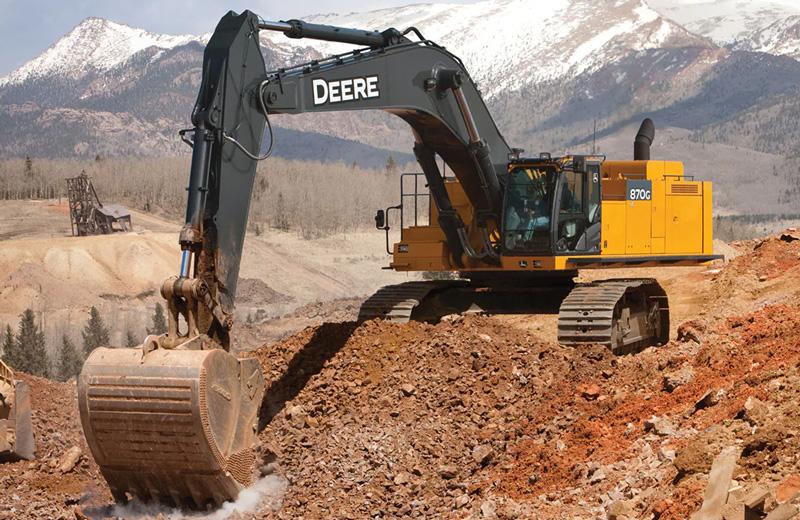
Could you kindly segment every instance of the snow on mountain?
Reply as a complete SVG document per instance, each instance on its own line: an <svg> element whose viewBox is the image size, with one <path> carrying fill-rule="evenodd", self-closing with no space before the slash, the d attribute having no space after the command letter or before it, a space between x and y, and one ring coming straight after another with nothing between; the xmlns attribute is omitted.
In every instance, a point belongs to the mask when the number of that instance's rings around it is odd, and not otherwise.
<svg viewBox="0 0 800 520"><path fill-rule="evenodd" d="M797 55L797 50L800 45L797 29L788 31L792 19L800 15L800 1L796 0L649 0L650 4L661 13L683 25L689 30L710 38L719 44L728 45L745 50L753 50L779 54ZM796 26L797 20L792 23Z"/></svg>
<svg viewBox="0 0 800 520"><path fill-rule="evenodd" d="M800 15L794 15L779 20L757 31L752 32L748 38L739 40L732 45L735 49L765 52L770 54L791 56L800 61Z"/></svg>
<svg viewBox="0 0 800 520"><path fill-rule="evenodd" d="M663 17L643 0L552 0L548 2L537 2L534 10L529 0L485 0L474 4L423 4L358 13L318 15L306 18L311 22L357 28L382 30L392 26L402 30L411 26L417 27L426 38L443 44L463 60L473 77L480 85L487 99L500 92L516 91L525 86L592 71L633 51L682 46L710 46L709 42L692 34L679 25ZM352 48L345 45L314 41L314 47L324 54L343 52ZM268 41L285 44L288 39L278 33L264 36ZM308 45L301 40L294 45Z"/></svg>
<svg viewBox="0 0 800 520"><path fill-rule="evenodd" d="M84 20L69 33L37 57L0 80L0 87L10 84L20 84L29 79L58 75L62 77L77 79L90 72L106 71L123 63L136 53L151 47L166 50L194 41L205 42L209 36L179 35L175 36L156 34L103 19L91 17Z"/></svg>

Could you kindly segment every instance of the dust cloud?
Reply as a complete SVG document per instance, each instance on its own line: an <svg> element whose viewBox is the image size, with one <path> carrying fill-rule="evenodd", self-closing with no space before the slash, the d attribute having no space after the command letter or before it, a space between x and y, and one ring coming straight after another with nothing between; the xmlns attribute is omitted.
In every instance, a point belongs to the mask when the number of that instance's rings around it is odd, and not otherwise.
<svg viewBox="0 0 800 520"><path fill-rule="evenodd" d="M263 477L257 481L251 486L241 491L237 499L231 502L226 502L219 508L213 511L201 513L197 512L184 511L177 508L170 508L154 504L146 504L137 500L125 505L115 505L110 511L106 510L89 516L94 519L110 517L144 520L158 517L170 520L225 520L236 513L252 513L258 511L279 510L289 482L280 475L271 474Z"/></svg>

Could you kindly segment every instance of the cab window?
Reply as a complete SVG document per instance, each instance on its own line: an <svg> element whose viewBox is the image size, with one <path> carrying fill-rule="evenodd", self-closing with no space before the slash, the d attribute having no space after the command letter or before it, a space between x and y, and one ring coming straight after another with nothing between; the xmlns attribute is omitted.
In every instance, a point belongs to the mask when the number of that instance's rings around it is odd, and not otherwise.
<svg viewBox="0 0 800 520"><path fill-rule="evenodd" d="M506 251L520 253L549 252L551 243L551 218L554 200L553 196L557 178L554 170L549 168L517 167L510 172L506 188L505 209L503 227L503 244Z"/></svg>

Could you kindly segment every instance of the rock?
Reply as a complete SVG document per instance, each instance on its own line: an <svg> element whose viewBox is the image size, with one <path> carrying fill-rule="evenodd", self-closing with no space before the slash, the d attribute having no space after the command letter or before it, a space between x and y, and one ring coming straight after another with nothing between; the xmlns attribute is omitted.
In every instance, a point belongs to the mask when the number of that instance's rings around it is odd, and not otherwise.
<svg viewBox="0 0 800 520"><path fill-rule="evenodd" d="M770 512L763 520L789 520L795 517L798 512L798 507L793 505L787 504L781 504Z"/></svg>
<svg viewBox="0 0 800 520"><path fill-rule="evenodd" d="M653 506L652 511L656 519L657 519L671 508L674 504L672 500L667 498L659 501Z"/></svg>
<svg viewBox="0 0 800 520"><path fill-rule="evenodd" d="M754 426L761 425L765 422L769 414L769 408L767 404L754 396L749 396L745 402L740 414L744 420Z"/></svg>
<svg viewBox="0 0 800 520"><path fill-rule="evenodd" d="M761 275L758 277L758 281L760 282L764 282L768 280L768 277L765 275Z"/></svg>
<svg viewBox="0 0 800 520"><path fill-rule="evenodd" d="M696 320L693 320L682 323L677 330L677 341L684 343L691 341L700 344L704 333L706 330L706 326L702 321Z"/></svg>
<svg viewBox="0 0 800 520"><path fill-rule="evenodd" d="M463 316L459 314L450 314L443 316L440 320L441 322L450 323L458 323L462 321L463 321Z"/></svg>
<svg viewBox="0 0 800 520"><path fill-rule="evenodd" d="M665 447L660 447L658 453L658 458L663 462L668 462L666 461L672 462L676 459L676 452L674 449L670 449Z"/></svg>
<svg viewBox="0 0 800 520"><path fill-rule="evenodd" d="M677 388L691 382L695 376L693 367L688 364L684 364L679 370L664 374L662 381L662 387L668 392L672 392Z"/></svg>
<svg viewBox="0 0 800 520"><path fill-rule="evenodd" d="M670 436L675 434L675 427L671 420L665 416L663 417L652 416L651 418L645 421L644 426L645 431L651 431L656 434L662 436Z"/></svg>
<svg viewBox="0 0 800 520"><path fill-rule="evenodd" d="M528 483L532 485L536 483L539 479L538 475L534 473L535 474L531 474L528 478Z"/></svg>
<svg viewBox="0 0 800 520"><path fill-rule="evenodd" d="M492 342L492 338L489 335L481 333L482 334L478 334L478 337L484 341L487 342Z"/></svg>
<svg viewBox="0 0 800 520"><path fill-rule="evenodd" d="M711 467L701 509L690 518L693 520L709 520L713 518L720 518L727 499L733 475L740 452L740 448L736 447L730 447L723 450L714 460Z"/></svg>
<svg viewBox="0 0 800 520"><path fill-rule="evenodd" d="M590 484L595 484L605 480L606 476L606 474L603 468L599 468L593 472L589 480Z"/></svg>
<svg viewBox="0 0 800 520"><path fill-rule="evenodd" d="M465 506L469 503L469 497L467 494L463 494L461 495L455 499L454 504L454 508L456 509L460 509Z"/></svg>
<svg viewBox="0 0 800 520"><path fill-rule="evenodd" d="M262 476L272 475L279 472L280 468L279 464L274 461L263 465L258 468Z"/></svg>
<svg viewBox="0 0 800 520"><path fill-rule="evenodd" d="M492 459L494 455L493 449L488 445L476 445L472 451L472 457L475 462L481 466L488 464Z"/></svg>
<svg viewBox="0 0 800 520"><path fill-rule="evenodd" d="M795 228L789 228L781 234L779 238L781 241L789 243L800 240L800 235Z"/></svg>
<svg viewBox="0 0 800 520"><path fill-rule="evenodd" d="M404 396L409 397L415 394L416 392L416 388L411 384L407 383L402 385L401 386L400 388Z"/></svg>
<svg viewBox="0 0 800 520"><path fill-rule="evenodd" d="M600 396L601 392L601 388L597 384L591 383L580 384L577 388L578 392L587 400L595 400Z"/></svg>
<svg viewBox="0 0 800 520"><path fill-rule="evenodd" d="M481 504L480 509L481 517L486 518L493 519L497 517L496 508L494 502L490 501L485 501Z"/></svg>
<svg viewBox="0 0 800 520"><path fill-rule="evenodd" d="M301 417L305 415L305 409L300 405L295 405L287 408L286 413L287 418L291 418L300 416Z"/></svg>
<svg viewBox="0 0 800 520"><path fill-rule="evenodd" d="M438 473L440 477L446 480L453 479L457 474L457 469L453 466L440 466L438 469Z"/></svg>
<svg viewBox="0 0 800 520"><path fill-rule="evenodd" d="M636 518L636 511L630 503L621 501L615 501L608 507L606 516L608 520L632 520Z"/></svg>
<svg viewBox="0 0 800 520"><path fill-rule="evenodd" d="M73 446L66 452L62 456L59 460L58 470L62 473L66 473L72 471L82 456L82 452L81 448L77 446Z"/></svg>
<svg viewBox="0 0 800 520"><path fill-rule="evenodd" d="M720 400L724 397L726 392L723 388L718 390L709 390L703 394L700 399L697 400L694 406L694 411L698 411L718 404Z"/></svg>
<svg viewBox="0 0 800 520"><path fill-rule="evenodd" d="M800 495L800 475L796 474L790 474L779 484L775 491L775 498L778 503L781 504L789 502L799 495Z"/></svg>
<svg viewBox="0 0 800 520"><path fill-rule="evenodd" d="M410 474L401 470L394 478L392 482L396 485L404 485L410 482L411 478Z"/></svg>

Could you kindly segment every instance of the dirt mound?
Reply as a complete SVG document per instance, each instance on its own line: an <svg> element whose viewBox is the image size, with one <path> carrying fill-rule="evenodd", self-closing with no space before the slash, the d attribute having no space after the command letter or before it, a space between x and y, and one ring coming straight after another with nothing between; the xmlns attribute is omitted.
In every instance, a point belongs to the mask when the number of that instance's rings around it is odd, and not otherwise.
<svg viewBox="0 0 800 520"><path fill-rule="evenodd" d="M90 454L84 438L78 413L76 386L72 383L59 383L19 373L20 378L28 383L31 390L32 417L35 437L36 460L0 464L0 518L74 518L73 509L78 505L90 505L108 502L112 498ZM80 456L72 468L60 467L66 460L69 450L80 449Z"/></svg>
<svg viewBox="0 0 800 520"><path fill-rule="evenodd" d="M247 278L241 278L237 285L237 303L246 306L254 306L287 303L294 301L292 297L278 292L273 289L261 279Z"/></svg>
<svg viewBox="0 0 800 520"><path fill-rule="evenodd" d="M784 477L800 469L792 454L800 447L800 438L785 432L796 427L800 394L800 307L780 305L719 323L707 330L700 343L690 339L632 356L615 358L602 348L571 349L544 343L493 318L470 317L455 323L398 325L373 321L358 327L351 323L321 325L256 352L269 382L264 411L265 428L261 437L266 449L274 453L291 483L282 514L286 519L302 513L312 518L400 517L409 513L426 517L467 516L488 509L544 518L597 518L615 501L628 501L641 516L657 508L662 519L682 519L699 507L711 460L727 445L745 446L737 480L743 486L762 482L773 488ZM764 399L760 430L754 434L745 410L748 399Z"/></svg>

